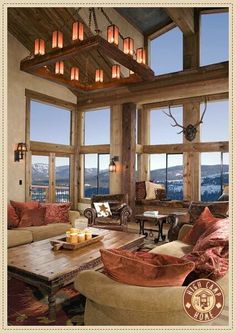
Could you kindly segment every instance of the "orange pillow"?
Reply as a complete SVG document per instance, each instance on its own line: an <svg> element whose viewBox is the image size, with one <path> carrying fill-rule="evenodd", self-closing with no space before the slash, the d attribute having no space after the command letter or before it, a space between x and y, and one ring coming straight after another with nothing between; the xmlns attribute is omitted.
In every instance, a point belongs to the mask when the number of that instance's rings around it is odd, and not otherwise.
<svg viewBox="0 0 236 333"><path fill-rule="evenodd" d="M38 208L39 206L39 202L37 201L22 202L18 202L11 200L10 199L10 203L14 208L16 213L19 219L21 219L21 215L22 213L25 208Z"/></svg>
<svg viewBox="0 0 236 333"><path fill-rule="evenodd" d="M132 285L152 287L161 286L181 286L183 283L187 275L194 269L195 265L193 262L170 256L147 252L139 252L133 253L125 250L107 249L101 249L101 258L104 265L105 271L111 278L119 282Z"/></svg>
<svg viewBox="0 0 236 333"><path fill-rule="evenodd" d="M26 208L22 211L21 215L21 219L19 225L19 227L39 226L47 224L45 222L45 217L46 207L39 207L37 208Z"/></svg>
<svg viewBox="0 0 236 333"><path fill-rule="evenodd" d="M19 224L20 220L16 213L16 212L13 206L9 204L8 205L8 213L7 218L8 228L16 228Z"/></svg>
<svg viewBox="0 0 236 333"><path fill-rule="evenodd" d="M206 208L204 210L196 221L191 229L182 239L182 241L188 244L195 245L200 236L206 231L208 227L219 220L221 219L219 218L214 217L208 207L204 207Z"/></svg>

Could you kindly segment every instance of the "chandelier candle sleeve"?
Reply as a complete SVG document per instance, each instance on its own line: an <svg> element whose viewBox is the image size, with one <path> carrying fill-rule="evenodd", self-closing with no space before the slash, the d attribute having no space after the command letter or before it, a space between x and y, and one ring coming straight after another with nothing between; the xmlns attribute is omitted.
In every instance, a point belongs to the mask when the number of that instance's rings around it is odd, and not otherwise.
<svg viewBox="0 0 236 333"><path fill-rule="evenodd" d="M57 63L56 61L55 68L55 74L58 74L63 75L64 73L64 62L62 61L58 61Z"/></svg>
<svg viewBox="0 0 236 333"><path fill-rule="evenodd" d="M146 64L146 54L144 48L138 48L136 51L136 59L138 63L142 64Z"/></svg>
<svg viewBox="0 0 236 333"><path fill-rule="evenodd" d="M120 65L113 65L112 68L112 79L120 79Z"/></svg>
<svg viewBox="0 0 236 333"><path fill-rule="evenodd" d="M72 67L71 70L71 80L74 80L79 81L79 68L77 67Z"/></svg>
<svg viewBox="0 0 236 333"><path fill-rule="evenodd" d="M96 69L95 76L95 82L101 82L102 84L103 80L103 70L101 69Z"/></svg>
<svg viewBox="0 0 236 333"><path fill-rule="evenodd" d="M60 31L57 30L53 32L52 35L52 48L63 48L63 33Z"/></svg>
<svg viewBox="0 0 236 333"><path fill-rule="evenodd" d="M126 37L125 39L124 37L123 44L123 51L125 54L133 56L134 52L134 40L132 38L128 37Z"/></svg>
<svg viewBox="0 0 236 333"><path fill-rule="evenodd" d="M73 23L72 28L72 40L75 41L83 41L84 39L84 27L82 23L77 21Z"/></svg>
<svg viewBox="0 0 236 333"><path fill-rule="evenodd" d="M45 41L43 39L39 39L39 38L35 40L34 54L37 55L44 55L45 53Z"/></svg>
<svg viewBox="0 0 236 333"><path fill-rule="evenodd" d="M115 25L111 25L107 27L107 40L108 42L117 46L118 46L119 40L119 28Z"/></svg>

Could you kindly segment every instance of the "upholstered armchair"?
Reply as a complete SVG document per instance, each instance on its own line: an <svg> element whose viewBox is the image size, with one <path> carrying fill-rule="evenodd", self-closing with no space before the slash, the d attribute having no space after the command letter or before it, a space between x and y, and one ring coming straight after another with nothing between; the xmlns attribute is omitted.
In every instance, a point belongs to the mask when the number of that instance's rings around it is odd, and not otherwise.
<svg viewBox="0 0 236 333"><path fill-rule="evenodd" d="M128 206L127 201L127 195L123 194L115 194L113 195L94 195L91 199L91 208L87 208L84 212L84 216L88 218L88 225L100 228L110 229L117 230L127 230L127 224L130 219L132 215L132 209ZM111 215L106 217L98 217L96 210L93 203L101 203L103 202L108 202L111 210Z"/></svg>

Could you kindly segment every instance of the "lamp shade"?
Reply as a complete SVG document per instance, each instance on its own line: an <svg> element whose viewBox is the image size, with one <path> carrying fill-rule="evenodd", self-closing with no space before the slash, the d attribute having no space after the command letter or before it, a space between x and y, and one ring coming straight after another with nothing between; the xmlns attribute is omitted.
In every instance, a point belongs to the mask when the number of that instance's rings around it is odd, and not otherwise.
<svg viewBox="0 0 236 333"><path fill-rule="evenodd" d="M62 61L58 61L57 63L56 61L55 68L55 74L58 74L63 75L64 73L64 62Z"/></svg>
<svg viewBox="0 0 236 333"><path fill-rule="evenodd" d="M74 80L79 81L79 68L77 67L72 67L71 70L71 80Z"/></svg>
<svg viewBox="0 0 236 333"><path fill-rule="evenodd" d="M138 48L136 51L136 59L138 63L142 64L146 64L146 53L144 49L145 48Z"/></svg>
<svg viewBox="0 0 236 333"><path fill-rule="evenodd" d="M103 70L101 69L96 69L95 76L95 82L103 82Z"/></svg>
<svg viewBox="0 0 236 333"><path fill-rule="evenodd" d="M119 40L119 28L115 25L111 25L107 27L107 41L110 43L114 44L118 46Z"/></svg>
<svg viewBox="0 0 236 333"><path fill-rule="evenodd" d="M61 31L57 30L53 32L52 35L52 48L63 48L63 33Z"/></svg>
<svg viewBox="0 0 236 333"><path fill-rule="evenodd" d="M73 23L72 28L72 40L75 41L83 41L84 39L84 27L82 23L78 21L77 21Z"/></svg>
<svg viewBox="0 0 236 333"><path fill-rule="evenodd" d="M45 53L45 41L42 39L38 39L40 38L36 39L35 38L34 49L34 55L44 55Z"/></svg>
<svg viewBox="0 0 236 333"><path fill-rule="evenodd" d="M124 37L123 44L123 52L126 54L133 56L134 52L134 40L132 38L128 37L126 37L125 39Z"/></svg>
<svg viewBox="0 0 236 333"><path fill-rule="evenodd" d="M116 165L114 159L112 158L109 165L109 172L116 172Z"/></svg>
<svg viewBox="0 0 236 333"><path fill-rule="evenodd" d="M116 64L112 66L112 79L119 79L120 77L120 65L116 65Z"/></svg>

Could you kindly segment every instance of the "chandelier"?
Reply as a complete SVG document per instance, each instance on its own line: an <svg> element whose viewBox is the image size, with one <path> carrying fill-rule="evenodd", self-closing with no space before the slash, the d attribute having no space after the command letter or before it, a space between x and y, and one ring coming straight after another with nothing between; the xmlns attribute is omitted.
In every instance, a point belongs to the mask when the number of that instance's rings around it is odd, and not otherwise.
<svg viewBox="0 0 236 333"><path fill-rule="evenodd" d="M21 61L21 70L66 86L71 89L81 92L115 87L144 80L154 80L154 73L146 63L146 53L143 47L135 49L134 39L128 36L124 38L118 28L110 19L103 8L88 8L89 12L89 22L87 26L91 36L86 37L84 32L86 25L79 16L71 23L71 41L69 45L64 45L64 38L62 29L52 30L51 39L51 50L46 50L46 41L40 37L34 40L34 51L26 58ZM88 53L85 57L89 57L89 52L94 49L112 60L110 78L110 82L104 82L104 73L103 68L97 68L94 73L94 84L86 84L80 81L80 68L75 66L70 66L70 79L66 78L64 74L67 65L66 61L83 53ZM99 9L109 23L107 27L107 40L100 35L101 32L98 27L96 13ZM129 70L129 77L123 77L121 71L121 65ZM95 34L91 34L91 27L92 19L95 27ZM124 44L119 43L120 39ZM81 8L76 12L78 13Z"/></svg>

